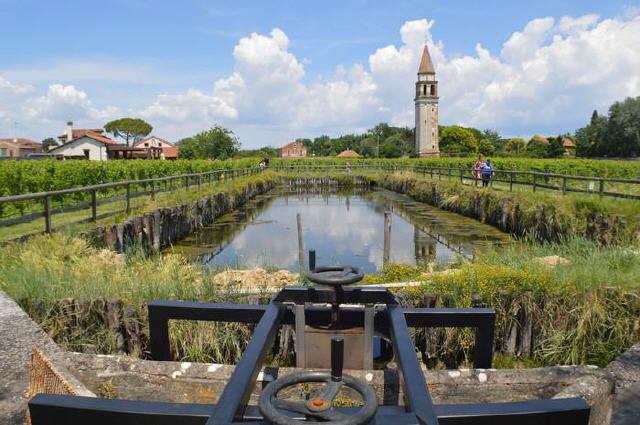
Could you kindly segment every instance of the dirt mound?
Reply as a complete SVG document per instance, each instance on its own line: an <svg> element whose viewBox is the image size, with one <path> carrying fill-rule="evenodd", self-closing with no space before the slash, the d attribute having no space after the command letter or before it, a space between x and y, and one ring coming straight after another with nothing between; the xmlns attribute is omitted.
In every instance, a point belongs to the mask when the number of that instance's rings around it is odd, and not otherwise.
<svg viewBox="0 0 640 425"><path fill-rule="evenodd" d="M299 280L299 274L291 272L287 270L279 270L274 272L270 272L261 268L247 270L226 270L215 275L213 279L214 283L218 285L238 285L244 288L281 288L286 286L297 285Z"/></svg>

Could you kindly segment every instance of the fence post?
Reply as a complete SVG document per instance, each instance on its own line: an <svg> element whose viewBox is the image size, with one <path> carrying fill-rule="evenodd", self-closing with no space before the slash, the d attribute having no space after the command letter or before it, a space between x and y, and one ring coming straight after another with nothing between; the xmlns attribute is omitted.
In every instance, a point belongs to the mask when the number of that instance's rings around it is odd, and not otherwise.
<svg viewBox="0 0 640 425"><path fill-rule="evenodd" d="M510 183L509 190L512 191L513 191L513 173L511 172L509 173L510 179Z"/></svg>
<svg viewBox="0 0 640 425"><path fill-rule="evenodd" d="M600 179L599 190L599 195L602 196L604 195L604 187L605 183L604 179Z"/></svg>
<svg viewBox="0 0 640 425"><path fill-rule="evenodd" d="M45 231L47 234L51 234L52 230L51 221L51 200L49 196L45 196L44 201L44 209L45 227Z"/></svg>
<svg viewBox="0 0 640 425"><path fill-rule="evenodd" d="M184 183L184 187L188 189L189 187L189 176L187 176L189 175L185 176L184 181L185 179Z"/></svg>
<svg viewBox="0 0 640 425"><path fill-rule="evenodd" d="M464 182L464 177L463 179L464 173L464 172L461 168L460 171L460 183L463 184Z"/></svg>
<svg viewBox="0 0 640 425"><path fill-rule="evenodd" d="M151 181L151 200L154 200L155 202L155 181Z"/></svg>
<svg viewBox="0 0 640 425"><path fill-rule="evenodd" d="M448 180L451 180L452 174L452 169L450 165L448 168Z"/></svg>
<svg viewBox="0 0 640 425"><path fill-rule="evenodd" d="M198 190L201 186L201 175L198 175L197 178L197 182Z"/></svg>
<svg viewBox="0 0 640 425"><path fill-rule="evenodd" d="M129 182L126 186L126 213L128 213L130 212L130 208L131 190L131 186Z"/></svg>
<svg viewBox="0 0 640 425"><path fill-rule="evenodd" d="M562 194L565 195L566 195L567 185L567 178L563 176L562 181Z"/></svg>
<svg viewBox="0 0 640 425"><path fill-rule="evenodd" d="M533 192L536 192L536 186L537 182L536 177L537 179L537 174L534 173L533 176Z"/></svg>
<svg viewBox="0 0 640 425"><path fill-rule="evenodd" d="M92 217L92 221L96 222L97 218L97 201L96 190L94 189L92 190L91 191L91 201Z"/></svg>

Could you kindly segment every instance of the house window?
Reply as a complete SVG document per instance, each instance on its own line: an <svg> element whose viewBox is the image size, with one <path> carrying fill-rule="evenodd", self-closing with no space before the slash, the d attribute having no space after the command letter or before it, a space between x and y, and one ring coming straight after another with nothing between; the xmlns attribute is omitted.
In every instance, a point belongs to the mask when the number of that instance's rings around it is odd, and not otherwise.
<svg viewBox="0 0 640 425"><path fill-rule="evenodd" d="M7 148L5 147L1 148L0 149L0 157L6 157L7 155Z"/></svg>
<svg viewBox="0 0 640 425"><path fill-rule="evenodd" d="M427 91L426 85L423 85L423 95L426 95L427 94L426 89Z"/></svg>
<svg viewBox="0 0 640 425"><path fill-rule="evenodd" d="M435 96L436 95L435 86L436 85L431 85L430 88L431 96Z"/></svg>
<svg viewBox="0 0 640 425"><path fill-rule="evenodd" d="M145 145L144 146L148 148L149 147L149 143L145 143Z"/></svg>
<svg viewBox="0 0 640 425"><path fill-rule="evenodd" d="M84 149L83 152L86 159L89 159L90 157L90 150L88 149Z"/></svg>

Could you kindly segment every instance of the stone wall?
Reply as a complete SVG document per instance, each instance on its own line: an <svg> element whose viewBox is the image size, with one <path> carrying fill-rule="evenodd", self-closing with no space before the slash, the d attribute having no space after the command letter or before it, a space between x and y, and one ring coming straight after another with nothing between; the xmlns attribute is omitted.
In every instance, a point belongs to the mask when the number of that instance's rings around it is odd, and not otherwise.
<svg viewBox="0 0 640 425"><path fill-rule="evenodd" d="M132 249L139 249L145 252L157 252L162 248L170 245L187 236L218 218L244 204L250 199L272 189L275 185L274 181L268 180L267 183L249 183L237 194L233 195L222 192L213 193L195 202L176 206L159 208L140 216L133 217L122 223L118 223L105 226L99 226L88 231L86 236L100 246L119 252L126 252Z"/></svg>

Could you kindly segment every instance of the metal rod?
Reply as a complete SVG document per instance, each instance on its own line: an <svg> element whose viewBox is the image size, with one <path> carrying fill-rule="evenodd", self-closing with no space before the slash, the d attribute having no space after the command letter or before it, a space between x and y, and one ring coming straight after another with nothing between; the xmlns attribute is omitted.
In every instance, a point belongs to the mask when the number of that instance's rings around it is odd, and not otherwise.
<svg viewBox="0 0 640 425"><path fill-rule="evenodd" d="M423 372L417 360L413 343L409 334L407 323L401 307L398 305L388 305L387 309L394 351L400 369L402 373L404 392L408 405L416 416L421 424L428 425L438 425L438 421Z"/></svg>
<svg viewBox="0 0 640 425"><path fill-rule="evenodd" d="M364 314L364 345L363 349L364 354L363 359L363 370L373 370L373 341L375 322L374 323L375 313L375 309L373 305L369 305L365 307Z"/></svg>
<svg viewBox="0 0 640 425"><path fill-rule="evenodd" d="M283 310L282 306L278 303L271 303L266 309L264 314L257 325L252 337L235 369L224 389L214 410L212 415L206 423L208 425L226 424L231 423L235 420L242 420L243 415L251 394L254 388L257 375L263 365L264 360L272 344L279 326Z"/></svg>
<svg viewBox="0 0 640 425"><path fill-rule="evenodd" d="M306 364L305 339L305 328L306 324L305 313L305 304L295 304L294 308L295 320L295 335L296 367L300 368L304 368Z"/></svg>

